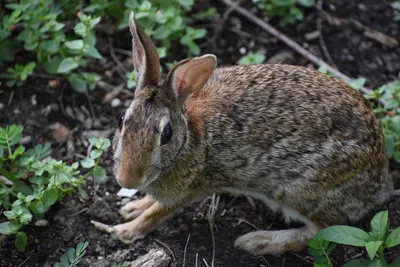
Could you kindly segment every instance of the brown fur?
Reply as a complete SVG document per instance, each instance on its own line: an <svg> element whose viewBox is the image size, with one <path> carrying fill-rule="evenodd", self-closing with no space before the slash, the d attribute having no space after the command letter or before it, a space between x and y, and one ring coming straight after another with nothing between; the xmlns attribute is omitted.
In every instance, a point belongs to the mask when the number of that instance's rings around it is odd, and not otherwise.
<svg viewBox="0 0 400 267"><path fill-rule="evenodd" d="M125 242L144 235L180 207L195 198L215 193L228 192L249 194L264 200L267 204L280 207L288 218L293 217L305 223L304 228L284 230L276 232L260 231L241 236L234 245L255 254L279 254L285 251L296 251L304 247L307 241L314 236L317 230L333 224L343 224L359 220L391 194L392 184L387 172L387 162L382 134L379 122L361 94L340 80L307 68L288 65L257 65L224 67L213 70L215 57L207 55L178 63L164 81L155 86L153 81L149 81L145 73L141 73L142 85L136 89L135 99L127 112L122 130L117 130L114 141L116 175L121 184L128 187L137 186L153 197L154 203L133 221L123 226L116 236ZM165 144L160 144L163 127L167 122L172 125L173 133L171 140ZM144 58L144 65L156 68L159 63L150 58ZM148 38L141 36L145 50L152 45ZM190 76L184 76L186 65L190 64ZM135 204L124 211L128 214L135 211ZM201 89L191 84L204 84ZM186 92L192 93L187 100Z"/></svg>

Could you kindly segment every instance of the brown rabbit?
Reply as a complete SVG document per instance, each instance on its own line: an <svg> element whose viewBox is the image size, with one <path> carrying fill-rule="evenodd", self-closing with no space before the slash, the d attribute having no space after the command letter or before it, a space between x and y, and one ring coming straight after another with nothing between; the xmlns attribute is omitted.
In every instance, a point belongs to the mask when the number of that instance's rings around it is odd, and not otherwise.
<svg viewBox="0 0 400 267"><path fill-rule="evenodd" d="M147 197L129 203L120 210L125 219L135 219L129 222L111 228L117 238L126 243L133 242L153 229L179 208L196 198L214 193L228 192L248 195L260 199L273 209L280 209L288 220L292 218L305 224L302 228L274 231L255 231L239 237L234 246L255 255L272 254L302 250L319 229L334 224L345 224L358 220L390 196L393 186L388 174L388 166L380 124L362 96L355 90L340 80L307 68L287 65L253 65L216 68L216 58L213 54L180 61L169 73L164 81L160 81L160 71L159 58L152 42L136 22L131 12L130 27L133 38L133 62L138 74L135 98L120 121L114 138L115 175L122 187L137 188L146 192Z"/></svg>

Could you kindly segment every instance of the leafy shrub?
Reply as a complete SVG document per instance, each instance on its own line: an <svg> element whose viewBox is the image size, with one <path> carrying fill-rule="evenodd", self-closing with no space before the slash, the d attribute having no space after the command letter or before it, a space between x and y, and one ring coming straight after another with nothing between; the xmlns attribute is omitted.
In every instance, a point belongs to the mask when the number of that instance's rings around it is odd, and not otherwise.
<svg viewBox="0 0 400 267"><path fill-rule="evenodd" d="M79 243L76 248L69 248L67 252L60 257L60 262L55 263L52 267L73 267L78 265L81 261L83 257L86 253L86 249L89 243L88 241L80 243Z"/></svg>
<svg viewBox="0 0 400 267"><path fill-rule="evenodd" d="M400 227L398 227L389 234L388 227L388 211L381 211L375 215L371 222L371 231L368 233L361 229L354 227L341 225L331 226L320 231L314 239L310 240L308 244L309 246L308 253L314 257L314 266L323 267L334 267L329 257L330 253L334 250L337 244L341 244L365 248L370 259L355 259L350 261L343 265L343 267L385 267L396 267L400 265L400 258L396 259L389 265L384 257L383 253L385 249L389 249L394 247L400 245Z"/></svg>
<svg viewBox="0 0 400 267"><path fill-rule="evenodd" d="M397 21L400 21L400 0L398 0L394 2L390 5L395 9L395 18L393 18Z"/></svg>
<svg viewBox="0 0 400 267"><path fill-rule="evenodd" d="M105 175L105 170L99 166L100 157L110 145L109 139L100 139L92 138L88 141L96 148L91 151L89 158L85 159L80 162L76 162L70 165L62 161L58 161L50 158L51 150L49 143L36 145L34 148L28 150L22 145L18 145L22 138L23 127L20 125L12 125L5 128L0 128L0 207L7 219L6 221L0 223L0 234L9 235L16 234L16 248L23 251L27 242L27 235L19 228L30 223L34 217L38 219L42 218L47 211L58 201L62 200L64 196L77 190L83 195L85 194L83 187L86 177L92 175L100 182L104 181ZM90 169L84 175L78 169L80 164L85 168Z"/></svg>
<svg viewBox="0 0 400 267"><path fill-rule="evenodd" d="M74 89L79 92L86 91L88 83L90 88L94 88L93 84L100 78L94 74L84 74L73 73L72 71L81 66L86 66L86 62L87 58L94 58L99 59L101 56L95 47L96 39L94 32L94 27L101 19L97 17L93 17L80 13L80 22L76 24L74 29L75 35L67 37L64 31L65 23L59 22L59 18L62 11L61 6L56 5L52 0L40 0L34 1L26 0L22 0L18 3L11 3L4 5L12 13L4 15L0 25L0 65L15 59L17 48L22 48L26 51L31 51L40 65L47 73L61 75L65 76L69 81ZM14 68L9 68L8 73L2 76L8 80L7 86L21 85L30 73L31 75L36 63L32 62L23 69L18 65Z"/></svg>
<svg viewBox="0 0 400 267"><path fill-rule="evenodd" d="M388 157L400 162L400 115L398 112L400 105L400 81L395 81L382 86L372 91L370 94L366 95L366 99L377 100L377 106L374 110L376 114L380 117L383 133L385 137L386 151ZM384 100L386 104L383 107L378 100Z"/></svg>
<svg viewBox="0 0 400 267"><path fill-rule="evenodd" d="M265 55L257 53L249 52L238 61L238 64L261 64L265 61L266 57Z"/></svg>
<svg viewBox="0 0 400 267"><path fill-rule="evenodd" d="M303 14L302 10L297 6L299 5L305 7L310 7L315 5L315 0L252 0L252 2L256 4L258 8L259 8L265 11L267 15L271 18L280 18L280 25L283 26L297 22L303 20Z"/></svg>
<svg viewBox="0 0 400 267"><path fill-rule="evenodd" d="M203 29L196 29L188 26L190 19L184 15L191 10L194 4L194 0L175 0L171 1L157 0L148 1L124 0L117 1L105 0L90 0L86 8L81 0L79 4L70 1L40 0L34 1L22 0L17 4L10 0L5 0L10 3L5 5L10 14L5 14L0 24L0 65L14 60L17 55L16 51L31 52L36 58L38 69L43 69L50 74L64 76L77 92L84 92L88 90L93 90L100 78L97 74L75 71L80 67L86 67L88 58L100 59L101 55L95 48L96 41L95 26L100 22L100 16L107 20L113 19L117 21L118 29L125 29L128 25L129 12L133 10L136 14L136 18L145 31L158 45L157 50L161 58L165 57L171 45L171 41L178 40L187 50L188 55L200 55L200 49L195 41L204 37L207 32ZM1 76L8 80L7 86L21 85L32 72L35 65L35 61L23 67L23 65L17 65L13 68L9 68L7 73ZM65 26L77 13L80 21L74 28L74 34L70 34ZM215 14L215 9L211 9L198 15L206 18ZM86 15L90 13L97 16Z"/></svg>

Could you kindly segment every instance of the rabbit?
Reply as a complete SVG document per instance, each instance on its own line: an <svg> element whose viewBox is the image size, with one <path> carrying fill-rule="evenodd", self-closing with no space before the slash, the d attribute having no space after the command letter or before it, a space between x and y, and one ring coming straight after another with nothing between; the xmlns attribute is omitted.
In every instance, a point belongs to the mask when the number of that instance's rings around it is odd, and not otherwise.
<svg viewBox="0 0 400 267"><path fill-rule="evenodd" d="M180 208L194 200L215 193L227 193L247 195L261 200L273 210L281 211L287 220L295 220L305 225L298 228L272 231L254 231L239 237L234 244L235 248L246 251L254 255L279 255L285 252L302 251L321 228L337 224L347 224L358 221L389 198L393 190L393 184L388 174L388 162L385 152L384 140L379 121L360 93L341 80L308 68L298 66L274 64L242 65L218 67L216 56L209 54L180 61L161 80L159 59L155 46L136 21L133 11L129 19L133 50L133 63L137 73L137 84L134 99L127 110L119 119L113 143L115 177L121 186L127 188L136 188L146 193L144 198L130 202L120 209L121 216L131 221L111 227L115 237L128 244L144 237Z"/></svg>

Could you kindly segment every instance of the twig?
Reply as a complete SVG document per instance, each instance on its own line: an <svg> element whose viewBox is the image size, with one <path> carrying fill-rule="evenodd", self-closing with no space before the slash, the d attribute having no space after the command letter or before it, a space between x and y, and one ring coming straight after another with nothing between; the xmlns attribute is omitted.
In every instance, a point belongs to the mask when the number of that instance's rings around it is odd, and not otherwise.
<svg viewBox="0 0 400 267"><path fill-rule="evenodd" d="M74 213L74 214L71 215L71 217L74 217L78 215L87 211L88 210L87 206L86 208L83 208L83 209L79 211Z"/></svg>
<svg viewBox="0 0 400 267"><path fill-rule="evenodd" d="M127 79L125 76L126 73L129 73L129 71L121 62L116 55L114 50L111 38L109 38L109 46L110 54L112 58L117 65L118 66L117 71L121 78L125 81L127 81Z"/></svg>
<svg viewBox="0 0 400 267"><path fill-rule="evenodd" d="M170 247L161 241L157 239L154 239L154 241L166 248L170 253L173 259L174 264L174 266L176 262L176 258L173 252Z"/></svg>
<svg viewBox="0 0 400 267"><path fill-rule="evenodd" d="M337 77L347 82L351 81L351 78L342 73L338 70L334 68L324 61L311 53L292 40L287 36L280 32L269 24L255 16L250 12L243 8L234 4L231 0L222 0L223 3L234 8L236 12L243 16L264 30L270 33L283 42L288 46L319 67L324 66L326 67L327 71L333 74ZM359 90L364 94L368 94L372 91L365 87L364 87ZM386 101L380 99L380 101L384 106L386 103Z"/></svg>
<svg viewBox="0 0 400 267"><path fill-rule="evenodd" d="M88 101L90 110L91 118L94 118L95 116L92 102L89 95L87 91L86 90L85 95Z"/></svg>
<svg viewBox="0 0 400 267"><path fill-rule="evenodd" d="M324 55L328 60L334 67L334 68L338 69L333 60L328 50L325 42L323 37L322 30L322 19L320 15L317 19L317 29L319 33L319 40L321 49ZM322 7L322 0L319 0L317 6L319 10L323 10Z"/></svg>
<svg viewBox="0 0 400 267"><path fill-rule="evenodd" d="M236 218L238 221L238 225L243 222L251 226L255 229L260 230L260 228L259 228L253 224L244 219L240 218Z"/></svg>
<svg viewBox="0 0 400 267"><path fill-rule="evenodd" d="M14 90L12 91L11 92L7 105L9 106L11 103L14 96Z"/></svg>
<svg viewBox="0 0 400 267"><path fill-rule="evenodd" d="M198 253L196 253L195 262L195 267L198 267Z"/></svg>
<svg viewBox="0 0 400 267"><path fill-rule="evenodd" d="M184 267L185 267L186 257L186 253L187 249L191 234L189 233L185 246L184 251L183 266Z"/></svg>
<svg viewBox="0 0 400 267"><path fill-rule="evenodd" d="M132 52L131 51L118 48L114 48L115 52L128 56L132 56Z"/></svg>
<svg viewBox="0 0 400 267"><path fill-rule="evenodd" d="M240 4L240 0L239 2L235 3L228 8L224 13L222 17L219 21L216 26L212 37L210 41L213 47L212 48L212 49L215 53L216 49L216 39L220 36L220 32L221 32L225 24L225 23L229 16L234 10L235 6Z"/></svg>
<svg viewBox="0 0 400 267"><path fill-rule="evenodd" d="M210 227L212 240L212 258L211 267L214 267L215 257L215 245L214 226L214 221L217 208L218 208L219 202L220 197L218 196L217 198L215 194L213 194L211 202L209 208L208 215L208 219Z"/></svg>
<svg viewBox="0 0 400 267"><path fill-rule="evenodd" d="M269 263L264 256L260 256L260 258L264 260L268 267L271 267Z"/></svg>
<svg viewBox="0 0 400 267"><path fill-rule="evenodd" d="M204 264L208 267L210 267L204 258L203 259Z"/></svg>
<svg viewBox="0 0 400 267"><path fill-rule="evenodd" d="M34 252L34 251L33 249L30 253L29 251L29 254L27 258L21 263L17 266L20 267L24 265L30 258Z"/></svg>

